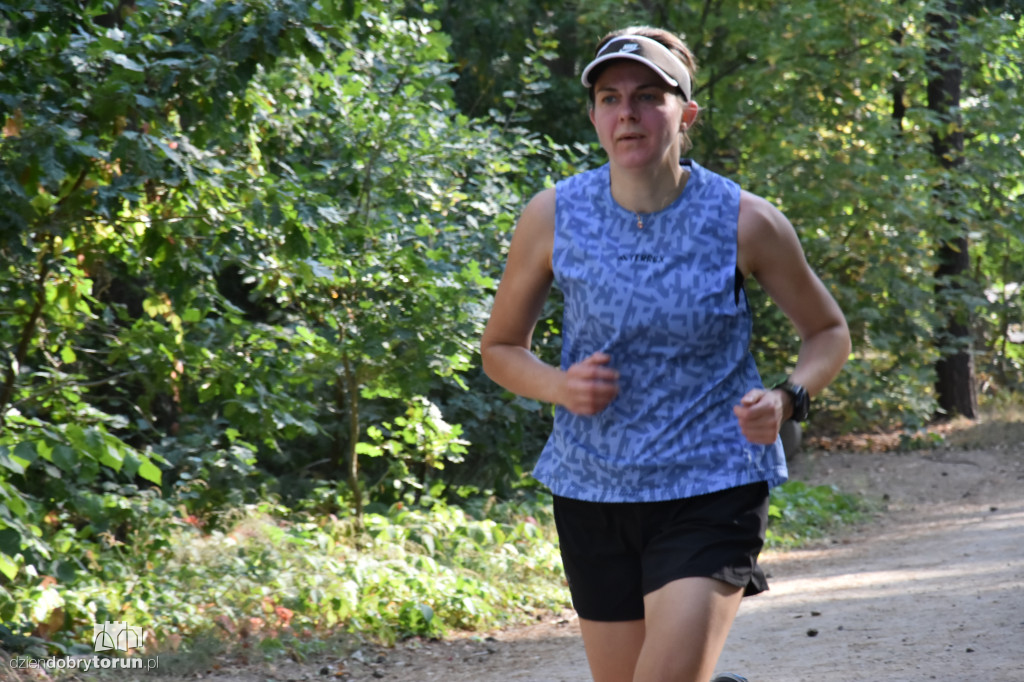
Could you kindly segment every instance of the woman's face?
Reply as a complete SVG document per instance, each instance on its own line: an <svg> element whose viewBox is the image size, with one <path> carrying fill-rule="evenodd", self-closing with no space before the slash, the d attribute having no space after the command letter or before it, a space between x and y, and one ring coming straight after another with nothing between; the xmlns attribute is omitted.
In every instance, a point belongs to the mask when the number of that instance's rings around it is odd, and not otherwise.
<svg viewBox="0 0 1024 682"><path fill-rule="evenodd" d="M677 165L681 152L681 134L686 123L687 102L652 70L641 63L624 59L611 62L600 74L594 85L594 105L590 112L590 117L602 146L613 163L625 168L642 168L664 163Z"/></svg>

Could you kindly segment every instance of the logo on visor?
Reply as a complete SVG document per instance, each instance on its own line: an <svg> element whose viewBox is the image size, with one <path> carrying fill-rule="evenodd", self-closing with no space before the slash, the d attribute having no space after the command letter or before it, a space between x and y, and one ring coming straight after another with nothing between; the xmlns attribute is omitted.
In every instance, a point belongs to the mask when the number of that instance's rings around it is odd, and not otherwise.
<svg viewBox="0 0 1024 682"><path fill-rule="evenodd" d="M640 46L636 43L627 43L620 48L619 52L630 52L628 53L634 52L640 49Z"/></svg>

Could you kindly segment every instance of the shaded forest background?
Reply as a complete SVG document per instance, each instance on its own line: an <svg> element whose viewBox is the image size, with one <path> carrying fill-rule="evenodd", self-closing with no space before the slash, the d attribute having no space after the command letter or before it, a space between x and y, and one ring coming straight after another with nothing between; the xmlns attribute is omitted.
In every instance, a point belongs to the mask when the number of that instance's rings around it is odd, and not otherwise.
<svg viewBox="0 0 1024 682"><path fill-rule="evenodd" d="M1019 207L1024 188L1021 3L976 0L615 2L206 0L201 2L40 0L0 3L0 621L13 634L51 635L127 609L94 597L65 603L61 590L98 572L105 552L128 552L139 528L164 520L215 528L225 511L272 500L275 514L303 512L362 524L364 515L445 502L475 514L535 490L527 474L548 432L550 407L508 395L481 375L476 347L518 212L533 193L568 174L602 164L577 75L603 33L634 22L667 27L684 34L701 64L694 96L704 109L691 156L777 204L796 226L810 261L847 313L855 350L843 374L818 402L810 429L825 433L900 428L914 434L938 416L973 415L978 400L1010 400L1024 386L1024 222ZM755 288L755 351L766 380L780 378L794 361L798 341L789 325ZM537 354L556 362L560 303L554 296L535 337ZM402 617L428 618L418 605Z"/></svg>

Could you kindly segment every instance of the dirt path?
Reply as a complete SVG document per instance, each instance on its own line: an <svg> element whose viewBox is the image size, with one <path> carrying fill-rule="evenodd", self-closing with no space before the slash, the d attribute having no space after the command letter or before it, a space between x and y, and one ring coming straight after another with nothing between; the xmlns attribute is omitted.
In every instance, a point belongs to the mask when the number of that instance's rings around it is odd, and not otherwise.
<svg viewBox="0 0 1024 682"><path fill-rule="evenodd" d="M743 672L754 682L856 681L1024 682L1024 438L1016 432L1014 444L970 450L947 449L912 453L809 453L795 460L793 476L811 483L829 483L885 501L888 508L871 523L815 549L770 554L763 559L771 578L771 592L744 602L718 669ZM475 682L586 682L590 681L576 621L571 615L529 628L495 634L490 638L400 647L348 665L351 680Z"/></svg>
<svg viewBox="0 0 1024 682"><path fill-rule="evenodd" d="M901 455L863 455L822 457L805 463L807 478L845 482L844 488L889 495L891 514L829 548L771 556L766 562L775 577L771 592L762 600L750 600L741 612L721 660L721 668L748 671L757 682L820 680L854 680L1024 681L1024 454L1020 445L1013 450Z"/></svg>

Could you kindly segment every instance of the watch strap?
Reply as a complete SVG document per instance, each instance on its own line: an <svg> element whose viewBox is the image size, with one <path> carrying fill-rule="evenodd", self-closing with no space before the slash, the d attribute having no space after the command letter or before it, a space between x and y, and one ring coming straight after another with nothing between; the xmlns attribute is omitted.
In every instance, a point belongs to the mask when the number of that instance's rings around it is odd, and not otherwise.
<svg viewBox="0 0 1024 682"><path fill-rule="evenodd" d="M805 388L801 385L793 382L788 378L772 387L772 388L782 390L790 396L793 410L790 418L795 421L801 422L806 421L809 415L810 407L810 402L809 395Z"/></svg>

